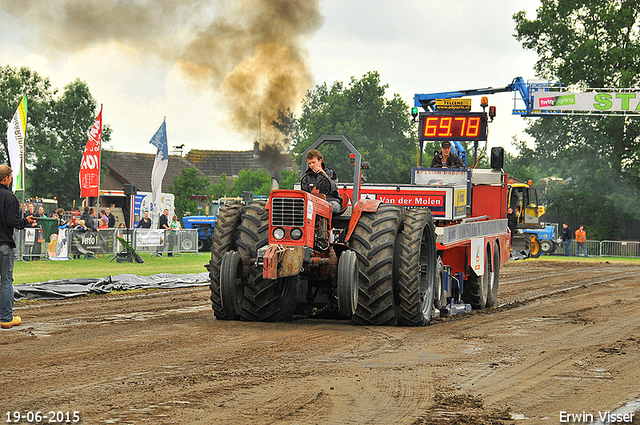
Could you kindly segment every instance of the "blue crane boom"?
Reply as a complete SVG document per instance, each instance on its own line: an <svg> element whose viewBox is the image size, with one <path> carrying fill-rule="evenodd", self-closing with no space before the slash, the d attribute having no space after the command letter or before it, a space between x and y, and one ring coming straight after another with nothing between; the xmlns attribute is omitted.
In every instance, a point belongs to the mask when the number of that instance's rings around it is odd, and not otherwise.
<svg viewBox="0 0 640 425"><path fill-rule="evenodd" d="M516 77L510 84L504 87L496 88L491 87L476 89L471 89L445 92L425 94L415 94L414 99L414 106L421 107L426 111L431 110L435 110L435 99L448 99L469 96L492 94L504 92L511 92L518 91L527 108L523 111L514 109L514 114L518 111L519 115L526 111L527 115L533 113L533 106L532 97L530 97L530 88L528 84L524 82L523 77ZM549 87L549 83L544 83Z"/></svg>

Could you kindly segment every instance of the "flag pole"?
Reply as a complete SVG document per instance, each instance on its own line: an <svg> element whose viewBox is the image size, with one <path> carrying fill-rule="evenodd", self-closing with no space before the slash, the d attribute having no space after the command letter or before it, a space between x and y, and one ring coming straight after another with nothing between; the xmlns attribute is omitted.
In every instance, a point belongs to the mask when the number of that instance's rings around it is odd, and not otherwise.
<svg viewBox="0 0 640 425"><path fill-rule="evenodd" d="M102 138L101 136L100 145L100 149L98 153L98 163L100 166L98 169L98 201L100 198L99 199L100 187L100 177L101 157L101 152ZM100 123L100 133L102 133L102 129L103 125L102 126L103 120L102 114L103 106L102 102L100 106L100 110L99 114L101 118Z"/></svg>
<svg viewBox="0 0 640 425"><path fill-rule="evenodd" d="M22 200L22 209L23 213L22 217L24 218L24 214L25 194L26 190L25 189L26 184L25 173L26 154L27 140L27 133L28 111L28 105L27 100L28 90L26 90L23 96L25 101L25 117L26 123L25 121L24 135L23 148L21 166L21 172Z"/></svg>

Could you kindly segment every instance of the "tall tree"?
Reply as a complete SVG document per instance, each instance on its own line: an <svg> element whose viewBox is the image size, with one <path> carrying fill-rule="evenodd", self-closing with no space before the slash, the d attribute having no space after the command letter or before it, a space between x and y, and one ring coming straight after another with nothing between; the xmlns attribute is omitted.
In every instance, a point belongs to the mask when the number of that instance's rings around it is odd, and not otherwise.
<svg viewBox="0 0 640 425"><path fill-rule="evenodd" d="M208 178L202 175L195 167L181 169L181 175L174 179L174 185L167 188L175 197L176 216L183 217L187 211L193 215L198 215L198 211L199 199L195 197L205 197L208 202L212 195L214 190Z"/></svg>
<svg viewBox="0 0 640 425"><path fill-rule="evenodd" d="M360 79L352 77L348 87L337 81L330 88L325 83L308 92L303 102L303 109L297 124L298 134L294 144L293 152L300 155L321 135L344 135L362 155L364 161L370 162L371 168L365 177L368 182L383 183L405 183L410 181L410 168L415 165L416 149L416 142L408 105L395 93L389 100L385 95L388 85L381 84L380 75L376 72L369 72ZM341 182L352 181L353 169L349 161L349 152L341 146L323 146L321 150L327 164L338 172Z"/></svg>
<svg viewBox="0 0 640 425"><path fill-rule="evenodd" d="M254 171L250 169L248 170L241 170L238 174L238 178L234 180L230 190L231 196L241 196L243 191L253 192L253 196L268 196L271 188L271 178L268 172L260 170Z"/></svg>
<svg viewBox="0 0 640 425"><path fill-rule="evenodd" d="M550 194L550 208L556 212L579 212L592 218L596 232L589 235L604 238L622 238L620 224L631 218L640 218L640 202L636 197L628 198L628 194L640 191L640 125L635 118L623 117L558 117L537 119L527 130L536 140L536 148L531 151L530 163L566 180L566 184L558 186ZM535 50L539 56L536 66L536 74L540 77L556 80L568 85L584 88L635 88L640 81L640 46L639 29L640 5L637 1L601 0L542 0L535 19L529 20L524 12L515 13L516 37L528 49ZM608 209L608 214L594 214L594 206Z"/></svg>
<svg viewBox="0 0 640 425"><path fill-rule="evenodd" d="M25 197L57 198L60 206L67 208L71 207L73 200L79 200L80 192L78 177L81 158L91 128L98 112L98 107L85 82L77 80L65 86L64 91L58 97L58 91L52 87L48 79L25 67L17 69L7 66L0 68L0 138L3 148L0 152L0 158L6 163L7 153L6 131L8 122L15 111L23 93L28 93L28 108L27 133L25 149L26 167ZM109 126L103 126L102 144L109 143L111 132Z"/></svg>

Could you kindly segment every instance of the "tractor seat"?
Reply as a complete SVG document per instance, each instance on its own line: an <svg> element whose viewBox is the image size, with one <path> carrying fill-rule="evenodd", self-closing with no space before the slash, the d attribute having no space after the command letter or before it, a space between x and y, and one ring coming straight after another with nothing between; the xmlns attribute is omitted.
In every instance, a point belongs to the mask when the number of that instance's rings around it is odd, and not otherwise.
<svg viewBox="0 0 640 425"><path fill-rule="evenodd" d="M341 215L346 211L349 206L350 202L350 198L348 194L344 192L340 194L340 195L342 207L340 211L333 213L333 216L337 216Z"/></svg>

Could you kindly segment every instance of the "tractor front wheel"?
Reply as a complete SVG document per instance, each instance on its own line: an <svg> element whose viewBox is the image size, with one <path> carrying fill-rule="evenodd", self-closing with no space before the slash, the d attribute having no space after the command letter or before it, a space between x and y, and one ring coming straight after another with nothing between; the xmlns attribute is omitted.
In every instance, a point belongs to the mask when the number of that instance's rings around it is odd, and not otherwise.
<svg viewBox="0 0 640 425"><path fill-rule="evenodd" d="M555 249L553 241L549 240L541 240L540 243L540 249L542 253L549 254L554 253Z"/></svg>
<svg viewBox="0 0 640 425"><path fill-rule="evenodd" d="M357 256L355 252L348 250L341 254L338 266L337 290L339 313L350 319L356 311L358 301L358 267Z"/></svg>
<svg viewBox="0 0 640 425"><path fill-rule="evenodd" d="M222 311L226 317L236 317L240 314L242 307L244 285L242 279L242 262L239 254L235 251L228 251L223 257L220 270L220 295L222 303Z"/></svg>

